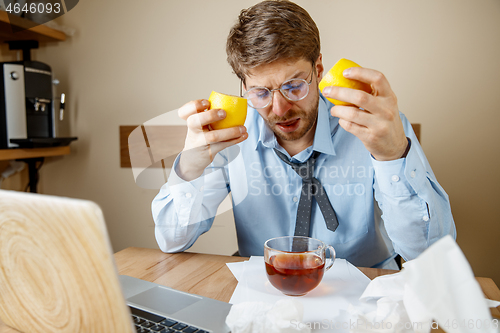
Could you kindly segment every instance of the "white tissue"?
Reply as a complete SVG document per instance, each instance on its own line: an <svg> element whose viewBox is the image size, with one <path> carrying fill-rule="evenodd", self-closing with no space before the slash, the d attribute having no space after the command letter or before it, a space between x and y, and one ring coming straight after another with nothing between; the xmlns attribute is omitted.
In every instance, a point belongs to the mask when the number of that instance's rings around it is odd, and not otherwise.
<svg viewBox="0 0 500 333"><path fill-rule="evenodd" d="M388 297L384 297L377 300L377 306L375 311L364 313L354 306L350 306L348 309L348 313L350 314L352 319L356 324L351 327L349 331L360 333L364 332L377 333L394 333L411 332L411 328L407 326L405 328L405 324L410 322L402 301L396 302Z"/></svg>
<svg viewBox="0 0 500 333"><path fill-rule="evenodd" d="M303 313L303 306L299 301L288 299L278 301L274 304L263 302L244 302L233 305L226 319L226 323L233 333L310 333L310 328L306 325L302 325Z"/></svg>
<svg viewBox="0 0 500 333"><path fill-rule="evenodd" d="M364 325L358 325L352 332L365 332L367 325L378 325L374 331L387 333L400 332L428 333L430 329L439 327L448 333L496 332L498 327L498 319L492 319L487 302L467 260L462 252L451 236L446 236L431 246L417 258L405 263L402 271L395 274L377 277L367 287L360 299L367 302L377 298L377 310L369 313L361 313L354 308L349 311L354 318Z"/></svg>

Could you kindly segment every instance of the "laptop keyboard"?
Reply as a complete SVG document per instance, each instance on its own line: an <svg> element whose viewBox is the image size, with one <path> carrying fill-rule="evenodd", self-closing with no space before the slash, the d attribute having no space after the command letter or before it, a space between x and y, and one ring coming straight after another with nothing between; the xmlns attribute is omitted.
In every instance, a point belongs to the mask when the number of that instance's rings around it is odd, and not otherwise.
<svg viewBox="0 0 500 333"><path fill-rule="evenodd" d="M132 314L132 318L135 325L136 331L139 333L178 333L176 332L185 333L209 333L209 332L187 324L168 318L164 317L139 309L129 306L130 310Z"/></svg>

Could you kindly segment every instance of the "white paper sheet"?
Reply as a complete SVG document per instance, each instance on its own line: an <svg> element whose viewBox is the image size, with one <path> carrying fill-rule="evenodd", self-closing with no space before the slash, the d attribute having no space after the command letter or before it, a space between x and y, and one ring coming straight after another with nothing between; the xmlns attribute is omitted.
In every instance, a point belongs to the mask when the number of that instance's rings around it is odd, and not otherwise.
<svg viewBox="0 0 500 333"><path fill-rule="evenodd" d="M373 306L359 301L360 297L370 281L362 272L344 259L337 259L331 269L326 272L319 286L305 296L295 297L284 295L268 282L263 257L254 257L245 262L226 264L239 282L230 301L233 304L252 301L260 301L274 303L281 299L292 298L302 303L304 307L304 323L312 327L314 332L335 330L347 332L350 325L347 312L349 304L359 307L369 307Z"/></svg>

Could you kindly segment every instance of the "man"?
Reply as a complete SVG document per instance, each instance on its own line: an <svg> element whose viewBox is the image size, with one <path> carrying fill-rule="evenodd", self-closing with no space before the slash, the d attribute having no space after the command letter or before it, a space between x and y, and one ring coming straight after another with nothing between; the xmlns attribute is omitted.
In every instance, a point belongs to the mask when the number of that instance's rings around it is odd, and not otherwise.
<svg viewBox="0 0 500 333"><path fill-rule="evenodd" d="M412 259L445 234L455 235L455 227L447 195L438 183L407 119L398 111L397 100L386 78L378 71L362 68L352 68L345 71L343 76L370 84L373 93L345 88L328 87L321 93L317 87L324 70L320 48L319 32L314 22L305 10L291 1L262 1L241 13L228 37L227 46L228 61L241 81L249 104L246 125L222 130L209 130L207 125L225 117L224 110L209 110L208 100L195 100L179 108L179 115L187 121L188 130L184 149L175 162L168 183L163 186L152 205L156 238L161 249L166 252L183 251L190 247L200 235L210 229L219 203L231 192L240 255L263 255L263 244L268 238L297 234L316 238L334 246L338 256L359 266L397 268L394 259L398 253L406 260ZM324 97L350 102L357 106L335 106Z"/></svg>

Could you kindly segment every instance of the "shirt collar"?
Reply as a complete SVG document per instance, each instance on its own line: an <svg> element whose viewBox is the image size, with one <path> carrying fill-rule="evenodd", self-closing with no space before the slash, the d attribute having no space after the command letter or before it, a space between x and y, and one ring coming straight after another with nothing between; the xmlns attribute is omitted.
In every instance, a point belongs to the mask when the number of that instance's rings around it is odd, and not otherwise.
<svg viewBox="0 0 500 333"><path fill-rule="evenodd" d="M325 99L321 93L320 95L318 110L318 118L313 146L313 150L322 153L330 155L336 155L332 139L332 135L336 132L331 130L335 127L331 122L335 120L338 126L338 119L330 116L329 110L333 105Z"/></svg>
<svg viewBox="0 0 500 333"><path fill-rule="evenodd" d="M258 110L254 110L254 111L257 116L257 127L259 131L259 137L256 143L255 149L257 149L257 147L259 143L260 142L264 147L272 149L278 147L279 145L276 138L274 134L257 111Z"/></svg>
<svg viewBox="0 0 500 333"><path fill-rule="evenodd" d="M312 151L309 146L306 150L309 156L313 151L317 151L321 153L332 155L336 155L333 143L331 139L332 135L337 131L335 129L338 125L338 119L330 116L329 110L333 105L320 93L318 108L318 117ZM254 109L252 109L256 117L257 127L259 133L259 137L255 144L255 148L256 150L260 142L264 147L272 149L280 147L274 134L266 124L258 112Z"/></svg>

